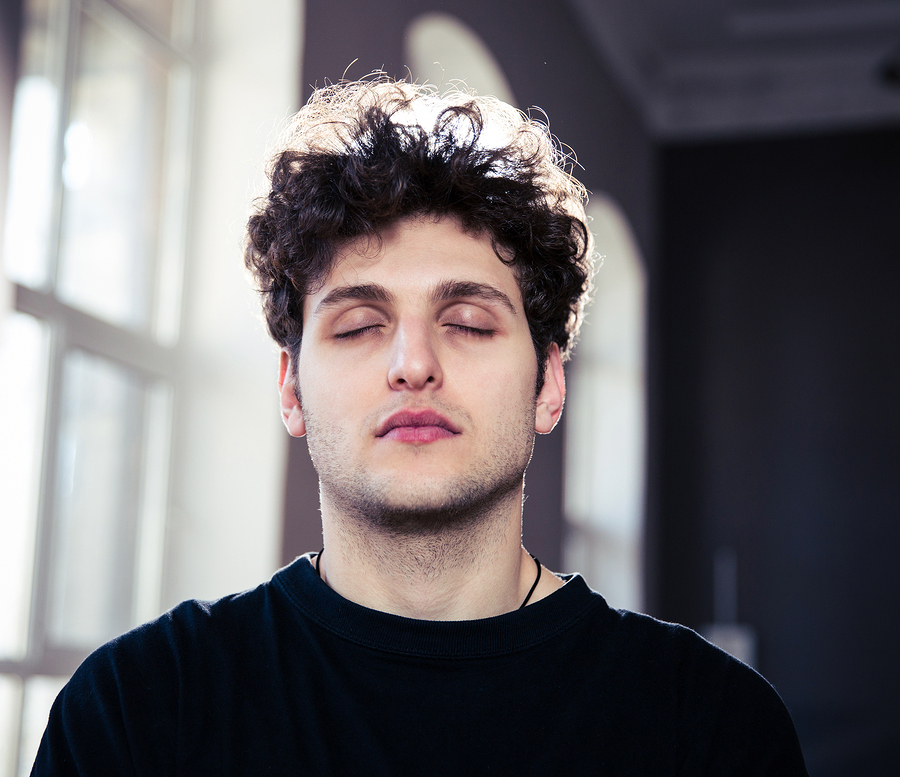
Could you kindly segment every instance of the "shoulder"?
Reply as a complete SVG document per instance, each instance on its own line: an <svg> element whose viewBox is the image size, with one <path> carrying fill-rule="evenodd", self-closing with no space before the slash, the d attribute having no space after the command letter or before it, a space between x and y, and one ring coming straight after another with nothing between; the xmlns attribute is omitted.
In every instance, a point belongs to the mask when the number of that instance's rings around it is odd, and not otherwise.
<svg viewBox="0 0 900 777"><path fill-rule="evenodd" d="M132 662L156 664L193 648L211 649L219 641L232 643L243 632L253 630L260 621L269 617L272 604L270 600L270 582L253 589L214 600L186 600L158 617L119 636L100 647L85 660L83 669L95 668L111 663L117 665Z"/></svg>
<svg viewBox="0 0 900 777"><path fill-rule="evenodd" d="M117 685L143 685L143 678L151 676L157 679L206 671L227 661L240 661L243 655L257 656L265 639L277 640L283 628L297 620L297 609L285 593L282 577L298 577L296 569L303 570L304 560L300 559L277 573L273 578L251 589L214 600L186 600L155 619L119 636L97 649L86 659L73 677L70 685L99 682L98 678L110 677Z"/></svg>
<svg viewBox="0 0 900 777"><path fill-rule="evenodd" d="M660 682L665 681L682 705L705 702L714 706L730 695L739 694L748 702L755 700L762 704L783 705L774 688L756 671L706 640L694 631L684 626L659 620L647 615L624 610L612 610L610 637L616 651L637 670L648 674Z"/></svg>
<svg viewBox="0 0 900 777"><path fill-rule="evenodd" d="M221 657L237 645L251 643L247 635L267 614L268 583L255 589L215 601L190 600L101 646L85 659L55 700L35 763L33 775L77 773L130 774L137 762L147 769L146 773L167 774L174 768L174 748L186 696L197 679L221 670Z"/></svg>
<svg viewBox="0 0 900 777"><path fill-rule="evenodd" d="M248 592L214 601L190 600L183 602L152 621L143 624L109 641L92 652L78 668L63 692L70 695L89 687L95 692L102 690L108 681L118 686L141 685L144 677L158 678L167 676L168 670L181 671L180 664L192 650L207 649L217 641L230 641L230 635L236 630L242 629L247 614L259 609L249 601L261 599L257 592Z"/></svg>
<svg viewBox="0 0 900 777"><path fill-rule="evenodd" d="M645 614L609 607L601 595L581 584L579 603L588 602L578 610L581 617L579 628L574 630L575 648L585 661L593 664L603 681L639 688L648 693L653 689L659 689L657 696L665 694L667 701L681 705L704 702L713 705L726 693L736 693L780 705L781 701L771 685L758 673L685 626L660 620Z"/></svg>
<svg viewBox="0 0 900 777"><path fill-rule="evenodd" d="M691 629L628 611L613 611L622 649L630 655L635 671L647 674L660 689L662 700L675 708L682 763L691 766L686 773L709 770L713 773L806 775L798 738L790 714L774 687L758 672L707 641Z"/></svg>

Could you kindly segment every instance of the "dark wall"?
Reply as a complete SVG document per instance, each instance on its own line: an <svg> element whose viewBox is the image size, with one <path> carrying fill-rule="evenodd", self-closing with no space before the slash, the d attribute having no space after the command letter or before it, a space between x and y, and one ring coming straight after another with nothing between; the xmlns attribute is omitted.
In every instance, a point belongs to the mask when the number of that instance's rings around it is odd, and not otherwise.
<svg viewBox="0 0 900 777"><path fill-rule="evenodd" d="M655 609L661 617L696 626L712 619L712 554L720 544L734 547L739 563L739 618L756 628L760 638L760 668L788 702L802 737L811 775L896 774L900 639L896 616L900 609L900 430L900 129L873 132L776 140L669 146L661 155L661 229L655 338L659 354L659 417L655 430L660 474L653 500L657 508L659 561Z"/></svg>
<svg viewBox="0 0 900 777"><path fill-rule="evenodd" d="M632 220L638 238L647 252L652 244L652 182L653 148L635 112L620 95L564 4L551 0L485 3L481 0L458 0L451 4L413 0L307 0L306 9L305 47L302 74L305 101L313 86L347 77L359 78L379 68L394 76L406 76L403 42L405 30L414 18L429 11L449 12L468 25L486 42L504 71L522 108L539 105L550 116L552 132L578 152L578 177L590 190L607 192L617 200ZM524 522L525 543L549 568L561 568L563 432L562 423L551 435L538 437L527 479ZM303 444L292 446L289 467L294 485L289 489L284 558L310 548L300 545L301 534L309 543L318 524L318 493L311 488Z"/></svg>

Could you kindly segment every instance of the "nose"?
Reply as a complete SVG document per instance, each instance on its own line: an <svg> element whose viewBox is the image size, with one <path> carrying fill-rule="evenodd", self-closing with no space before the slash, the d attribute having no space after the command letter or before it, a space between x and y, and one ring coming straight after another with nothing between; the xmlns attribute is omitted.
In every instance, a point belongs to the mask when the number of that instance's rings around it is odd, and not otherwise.
<svg viewBox="0 0 900 777"><path fill-rule="evenodd" d="M391 388L398 390L419 390L425 388L438 388L442 382L442 371L430 330L423 321L405 321L396 329L388 377Z"/></svg>

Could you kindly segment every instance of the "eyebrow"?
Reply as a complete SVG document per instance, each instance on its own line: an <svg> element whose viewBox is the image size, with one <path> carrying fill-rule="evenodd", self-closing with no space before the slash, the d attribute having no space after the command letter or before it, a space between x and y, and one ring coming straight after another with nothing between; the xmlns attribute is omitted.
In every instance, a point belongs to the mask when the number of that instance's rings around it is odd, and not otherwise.
<svg viewBox="0 0 900 777"><path fill-rule="evenodd" d="M393 301L393 295L384 287L378 284L361 284L359 285L343 286L333 289L317 304L313 315L317 315L325 309L336 306L346 301L378 302L387 304Z"/></svg>
<svg viewBox="0 0 900 777"><path fill-rule="evenodd" d="M517 314L514 304L506 294L491 285L468 281L444 281L437 285L431 294L431 302L445 302L465 298L474 298L503 305L513 315ZM376 302L388 305L394 301L394 295L386 288L378 284L360 284L339 287L329 292L316 306L313 315L317 315L329 308L337 306L346 301Z"/></svg>
<svg viewBox="0 0 900 777"><path fill-rule="evenodd" d="M515 306L506 294L492 286L480 283L467 281L446 281L439 284L432 293L432 302L450 301L463 298L475 298L494 303L499 303L506 307L513 316L517 313Z"/></svg>

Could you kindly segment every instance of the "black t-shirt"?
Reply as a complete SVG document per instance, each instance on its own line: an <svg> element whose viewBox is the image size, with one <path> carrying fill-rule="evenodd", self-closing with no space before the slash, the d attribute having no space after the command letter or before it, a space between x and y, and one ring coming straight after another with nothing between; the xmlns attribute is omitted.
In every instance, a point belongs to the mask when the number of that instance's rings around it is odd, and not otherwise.
<svg viewBox="0 0 900 777"><path fill-rule="evenodd" d="M615 611L576 574L553 594L521 610L482 620L450 622L418 621L365 608L343 599L318 578L307 557L301 557L258 588L213 602L191 601L101 647L84 662L54 703L33 775L389 775L536 774L540 772L576 775L806 775L792 720L777 694L762 677L685 628L626 611Z"/></svg>

